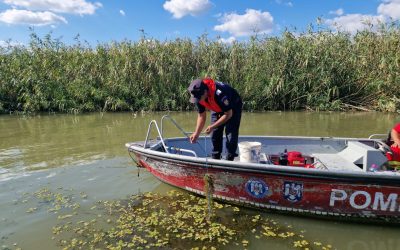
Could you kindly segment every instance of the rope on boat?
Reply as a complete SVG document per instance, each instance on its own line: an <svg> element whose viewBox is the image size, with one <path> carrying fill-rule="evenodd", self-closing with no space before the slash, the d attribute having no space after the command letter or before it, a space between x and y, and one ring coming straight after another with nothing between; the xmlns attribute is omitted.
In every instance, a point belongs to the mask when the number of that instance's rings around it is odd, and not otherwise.
<svg viewBox="0 0 400 250"><path fill-rule="evenodd" d="M214 187L214 183L211 175L207 173L207 174L204 175L204 191L207 201L208 213L207 217L209 221L210 220L213 214L213 199Z"/></svg>
<svg viewBox="0 0 400 250"><path fill-rule="evenodd" d="M213 215L213 200L214 186L214 182L212 176L209 174L208 169L209 171L208 161L208 157L206 149L207 149L207 143L206 141L207 137L208 136L204 135L204 148L206 160L206 164L205 165L206 169L206 173L203 178L204 184L204 193L206 197L207 201L208 212L207 219L210 220Z"/></svg>
<svg viewBox="0 0 400 250"><path fill-rule="evenodd" d="M133 157L132 156L130 151L128 149L128 153L131 158L136 165L137 167L137 172L138 178L140 175L140 166L139 168L140 165L137 160Z"/></svg>

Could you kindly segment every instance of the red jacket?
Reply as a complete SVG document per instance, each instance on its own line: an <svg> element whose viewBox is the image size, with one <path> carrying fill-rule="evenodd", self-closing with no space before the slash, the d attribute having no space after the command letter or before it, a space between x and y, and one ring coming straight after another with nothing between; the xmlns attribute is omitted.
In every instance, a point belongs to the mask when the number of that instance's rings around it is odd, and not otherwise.
<svg viewBox="0 0 400 250"><path fill-rule="evenodd" d="M206 108L215 112L222 112L222 110L215 100L216 85L213 79L209 78L205 78L207 79L203 79L203 83L207 86L208 90L208 96L206 100L204 101L203 101L198 102Z"/></svg>

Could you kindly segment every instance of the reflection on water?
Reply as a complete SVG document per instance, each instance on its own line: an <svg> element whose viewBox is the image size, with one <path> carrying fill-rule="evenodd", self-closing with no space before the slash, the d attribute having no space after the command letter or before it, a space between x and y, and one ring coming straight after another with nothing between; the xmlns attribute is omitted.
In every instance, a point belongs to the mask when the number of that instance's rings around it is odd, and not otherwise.
<svg viewBox="0 0 400 250"><path fill-rule="evenodd" d="M0 166L8 169L17 171L24 170L36 170L46 168L51 168L69 165L74 165L83 164L97 160L104 159L115 156L125 156L124 144L127 139L135 135L137 127L145 127L144 123L148 123L146 119L133 119L131 114L92 114L79 116L67 115L48 115L32 117L4 116L0 117L0 129L2 132L0 136Z"/></svg>
<svg viewBox="0 0 400 250"><path fill-rule="evenodd" d="M42 115L33 117L13 116L0 116L0 246L6 245L12 249L19 247L23 249L42 249L45 244L49 250L57 246L52 240L52 228L57 222L57 216L51 217L46 211L42 211L32 199L24 198L24 193L31 194L45 187L64 192L72 197L79 197L81 192L87 193L88 198L81 201L83 210L90 215L92 204L101 199L122 199L131 194L150 191L160 193L164 193L173 188L160 182L142 169L139 178L123 144L127 142L145 139L149 122L153 119L159 120L163 114L134 115L130 113L96 113L81 115ZM387 133L394 123L400 120L399 115L379 113L317 113L295 112L267 112L265 113L244 113L240 130L242 135L294 135L319 136L364 137L378 133ZM338 249L400 249L399 228L380 225L364 225L357 223L347 223L284 215L263 213L264 216L303 231L305 236L309 239L319 240ZM196 112L183 112L170 114L186 131L192 131L195 125ZM292 249L292 247L264 240L251 242L250 249ZM182 136L181 132L174 127L170 122L166 121L164 128L165 136ZM39 210L26 213L30 209L35 207ZM152 137L156 136L153 130Z"/></svg>
<svg viewBox="0 0 400 250"><path fill-rule="evenodd" d="M383 133L387 133L393 126L395 122L400 120L400 116L394 114L390 114L374 112L369 113L365 112L349 113L338 113L328 112L318 113L296 112L272 112L268 113L246 113L242 120L241 134L253 134L258 135L262 134L273 135L292 135L315 136L355 137L367 137L372 134Z"/></svg>

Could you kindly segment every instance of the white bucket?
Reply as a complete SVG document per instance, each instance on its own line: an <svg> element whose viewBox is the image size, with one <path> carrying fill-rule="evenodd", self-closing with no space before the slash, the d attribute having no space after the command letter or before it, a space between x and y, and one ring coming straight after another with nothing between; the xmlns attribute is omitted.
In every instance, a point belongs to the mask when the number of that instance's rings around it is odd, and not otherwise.
<svg viewBox="0 0 400 250"><path fill-rule="evenodd" d="M243 162L251 162L258 163L260 159L260 156L262 145L260 142L255 142L243 141L238 144L239 149L240 161Z"/></svg>

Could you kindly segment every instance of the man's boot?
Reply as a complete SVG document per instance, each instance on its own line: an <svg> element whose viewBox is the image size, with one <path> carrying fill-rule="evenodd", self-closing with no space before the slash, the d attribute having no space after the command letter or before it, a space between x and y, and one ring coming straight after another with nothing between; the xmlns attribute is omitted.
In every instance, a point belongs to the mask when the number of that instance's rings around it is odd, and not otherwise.
<svg viewBox="0 0 400 250"><path fill-rule="evenodd" d="M216 153L212 153L212 159L216 159L220 160L221 158L221 153L217 152Z"/></svg>
<svg viewBox="0 0 400 250"><path fill-rule="evenodd" d="M228 153L226 159L226 160L231 161L233 161L236 155L237 154L232 154Z"/></svg>

